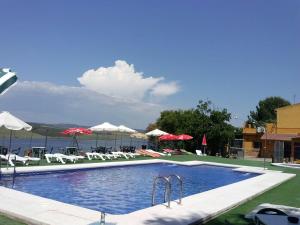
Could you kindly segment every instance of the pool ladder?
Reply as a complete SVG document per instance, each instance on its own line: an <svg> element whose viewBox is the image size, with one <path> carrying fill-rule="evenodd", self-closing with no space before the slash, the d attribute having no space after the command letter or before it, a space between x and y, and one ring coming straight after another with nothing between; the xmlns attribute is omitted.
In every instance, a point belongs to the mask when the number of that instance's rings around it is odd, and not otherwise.
<svg viewBox="0 0 300 225"><path fill-rule="evenodd" d="M172 183L171 185L172 178L174 178L179 181L178 182L180 186L180 191L179 200L178 204L182 204L183 190L183 182L182 178L179 175L173 174L166 176L159 176L155 177L153 182L152 197L152 206L156 205L155 204L155 198L156 188L158 181L162 180L163 181L165 185L164 198L164 202L167 202L167 208L170 208L171 197L172 187Z"/></svg>
<svg viewBox="0 0 300 225"><path fill-rule="evenodd" d="M14 155L14 159L13 172L12 176L13 180L12 185L14 186L16 175L16 155ZM7 160L7 170L8 168L8 163L9 163ZM10 157L10 155L8 158L9 161Z"/></svg>
<svg viewBox="0 0 300 225"><path fill-rule="evenodd" d="M15 159L13 168L12 179L13 179L12 182L13 187L15 182L16 176L16 156L13 158ZM0 159L0 182L1 180L3 175L2 172L2 159ZM7 163L7 168L5 169L8 169L8 160ZM8 159L9 161L9 158Z"/></svg>
<svg viewBox="0 0 300 225"><path fill-rule="evenodd" d="M0 180L1 182L2 174L2 159L0 157Z"/></svg>

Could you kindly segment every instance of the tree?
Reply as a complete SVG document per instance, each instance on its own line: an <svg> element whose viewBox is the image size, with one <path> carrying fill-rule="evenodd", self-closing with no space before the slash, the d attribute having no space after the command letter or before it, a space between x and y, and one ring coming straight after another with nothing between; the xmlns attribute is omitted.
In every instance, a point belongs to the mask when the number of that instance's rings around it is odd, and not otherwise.
<svg viewBox="0 0 300 225"><path fill-rule="evenodd" d="M194 139L190 141L184 142L184 147L188 150L194 150L201 147L202 136L206 133L208 145L207 149L213 154L223 151L225 146L230 140L234 138L234 128L229 123L231 115L226 109L214 109L210 106L213 104L209 101L199 101L199 102L195 109L183 110L171 110L163 111L158 119L157 118L156 124L158 128L163 130L169 133L176 134L188 134L194 137Z"/></svg>
<svg viewBox="0 0 300 225"><path fill-rule="evenodd" d="M210 128L207 134L209 144L210 142L209 148L213 154L217 153L221 153L223 156L225 145L229 144L234 138L235 136L234 131L234 127L227 122L229 122L231 118L231 114L227 112L226 108L221 110L212 110L210 116L210 120L211 124Z"/></svg>
<svg viewBox="0 0 300 225"><path fill-rule="evenodd" d="M151 123L147 126L146 131L148 132L153 130L157 128L157 124L155 123Z"/></svg>
<svg viewBox="0 0 300 225"><path fill-rule="evenodd" d="M269 97L259 101L258 105L256 107L256 111L250 111L250 115L248 117L248 122L251 123L255 123L259 125L262 125L266 123L275 122L276 120L276 109L282 107L292 104L290 102L280 97L273 96L275 97Z"/></svg>

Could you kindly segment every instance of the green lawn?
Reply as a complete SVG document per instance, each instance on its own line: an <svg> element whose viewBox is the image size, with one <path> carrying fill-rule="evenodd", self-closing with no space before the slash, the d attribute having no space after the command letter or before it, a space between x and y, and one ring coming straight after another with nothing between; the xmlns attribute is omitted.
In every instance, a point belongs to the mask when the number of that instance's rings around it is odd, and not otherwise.
<svg viewBox="0 0 300 225"><path fill-rule="evenodd" d="M266 163L266 168L274 170L280 170L284 172L297 174L297 176L275 188L235 208L211 221L206 224L211 225L225 225L229 224L240 225L251 224L251 221L244 220L244 215L248 213L258 205L262 203L270 203L287 205L296 207L300 207L300 170L298 169L281 168L273 166L269 163ZM163 157L166 159L176 161L183 161L198 160L210 162L216 162L221 163L242 165L251 166L263 167L263 162L259 161L246 160L230 159L215 157L208 156L204 157L198 157L194 155L186 155L182 156ZM23 223L7 218L0 214L0 225L20 225ZM83 162L90 162L88 163L99 162L104 162L98 160L90 161L86 160ZM149 157L137 157L137 159L149 159ZM48 165L44 160L41 165ZM116 161L124 161L123 159L113 160Z"/></svg>
<svg viewBox="0 0 300 225"><path fill-rule="evenodd" d="M0 214L0 225L25 225L25 223L20 222L16 220L14 220L5 216L2 214Z"/></svg>
<svg viewBox="0 0 300 225"><path fill-rule="evenodd" d="M282 168L273 166L269 163L267 163L267 168L274 170L279 170L284 172L296 174L296 177L261 195L235 208L211 221L206 224L211 225L226 225L230 224L235 225L242 225L251 224L252 221L248 221L244 219L244 215L248 213L252 210L258 205L262 203L269 203L286 205L296 207L300 207L300 170L296 169ZM224 163L229 164L235 164L248 166L252 166L263 167L263 162L258 161L246 160L228 159L224 158L214 157L206 156L208 157L197 157L203 161ZM172 157L172 160L181 161L190 160L194 158L190 156L186 156L181 158L177 157Z"/></svg>

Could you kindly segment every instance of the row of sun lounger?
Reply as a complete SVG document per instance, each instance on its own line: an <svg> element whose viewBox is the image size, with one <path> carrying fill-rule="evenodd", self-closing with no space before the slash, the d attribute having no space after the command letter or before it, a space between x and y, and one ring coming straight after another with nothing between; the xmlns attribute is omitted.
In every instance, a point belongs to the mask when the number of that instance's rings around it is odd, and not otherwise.
<svg viewBox="0 0 300 225"><path fill-rule="evenodd" d="M128 153L117 151L119 152L111 152L110 154L106 154L94 152L86 152L84 153L87 157L89 160L96 159L106 160L107 159L114 159L122 157L126 158L124 159L134 158L138 154L132 153Z"/></svg>
<svg viewBox="0 0 300 225"><path fill-rule="evenodd" d="M110 160L119 158L123 158L127 159L134 158L139 155L145 156L149 156L155 158L161 157L167 155L167 153L163 153L155 151L150 149L144 150L140 149L142 150L136 150L136 152L135 153L129 152L122 152L120 151L107 153L89 152L81 152L81 155L68 155L60 153L48 154L44 154L45 160L46 158L47 163L58 162L64 164L68 162L75 163L86 158L89 160L97 159L99 160L100 159L104 161L106 160ZM39 162L40 158L26 156L24 157L19 156L15 154L11 154L1 155L0 153L0 160L3 160L8 162L10 166L14 166L16 162L17 163L20 163L24 165L28 165L31 162Z"/></svg>
<svg viewBox="0 0 300 225"><path fill-rule="evenodd" d="M44 155L47 162L48 163L54 162L58 162L64 164L68 162L75 163L86 158L90 160L96 159L107 160L115 159L123 157L123 158L127 159L131 158L135 158L138 154L134 153L114 152L109 153L111 154L106 154L94 152L85 152L84 155L66 155L61 153L47 154ZM16 162L17 163L20 163L24 165L29 165L30 162L39 162L40 158L26 156L22 157L15 154L8 154L4 155L0 154L0 160L7 161L10 166L14 166Z"/></svg>

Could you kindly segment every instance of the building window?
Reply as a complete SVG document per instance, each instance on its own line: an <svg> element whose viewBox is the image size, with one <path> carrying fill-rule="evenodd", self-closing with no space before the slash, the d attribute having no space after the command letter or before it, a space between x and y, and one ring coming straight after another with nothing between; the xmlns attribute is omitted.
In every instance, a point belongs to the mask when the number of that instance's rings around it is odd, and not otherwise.
<svg viewBox="0 0 300 225"><path fill-rule="evenodd" d="M261 145L261 142L257 141L254 141L253 144L253 148L258 149L260 149Z"/></svg>

